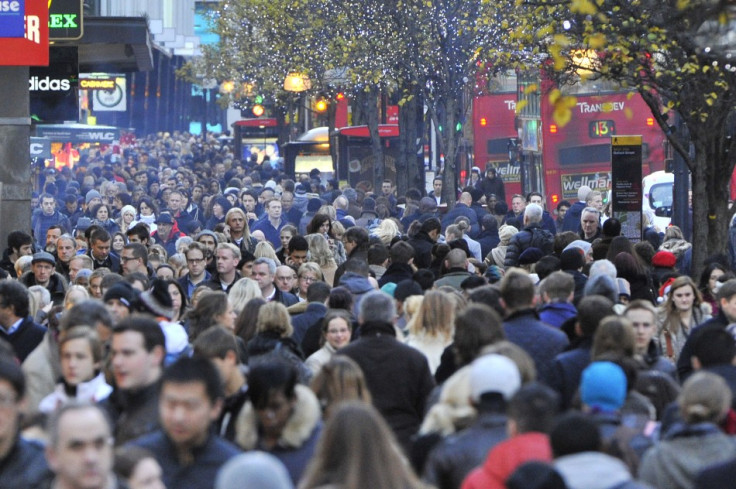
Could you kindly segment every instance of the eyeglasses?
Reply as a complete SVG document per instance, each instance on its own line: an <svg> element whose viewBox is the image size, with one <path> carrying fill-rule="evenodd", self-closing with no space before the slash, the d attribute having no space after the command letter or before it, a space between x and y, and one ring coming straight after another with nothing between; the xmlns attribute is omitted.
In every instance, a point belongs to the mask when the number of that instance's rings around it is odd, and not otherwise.
<svg viewBox="0 0 736 489"><path fill-rule="evenodd" d="M299 280L303 280L304 282L311 283L316 281L317 279L313 277L306 276L303 276L299 278L301 279Z"/></svg>
<svg viewBox="0 0 736 489"><path fill-rule="evenodd" d="M136 257L125 256L121 256L121 261L126 263L130 261L140 259Z"/></svg>
<svg viewBox="0 0 736 489"><path fill-rule="evenodd" d="M187 263L191 263L195 264L204 262L206 260L203 258L199 258L201 259L186 259Z"/></svg>

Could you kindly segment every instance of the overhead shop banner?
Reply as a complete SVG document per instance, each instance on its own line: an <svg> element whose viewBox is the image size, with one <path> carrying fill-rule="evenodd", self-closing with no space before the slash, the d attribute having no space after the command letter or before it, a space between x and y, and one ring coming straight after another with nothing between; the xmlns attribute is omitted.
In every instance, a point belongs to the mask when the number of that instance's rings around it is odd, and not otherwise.
<svg viewBox="0 0 736 489"><path fill-rule="evenodd" d="M60 47L52 46L50 50L51 59L48 67L30 67L29 75L30 112L36 121L50 123L79 120L79 103L78 88L79 76L77 47Z"/></svg>
<svg viewBox="0 0 736 489"><path fill-rule="evenodd" d="M642 239L642 231L641 227L643 198L642 191L642 136L612 136L611 141L612 187L612 213L622 224L622 235L637 243Z"/></svg>
<svg viewBox="0 0 736 489"><path fill-rule="evenodd" d="M103 143L108 144L112 143L120 138L120 128L112 126L92 126L80 124L66 124L64 125L40 125L36 126L36 136L50 139L52 142L73 143Z"/></svg>

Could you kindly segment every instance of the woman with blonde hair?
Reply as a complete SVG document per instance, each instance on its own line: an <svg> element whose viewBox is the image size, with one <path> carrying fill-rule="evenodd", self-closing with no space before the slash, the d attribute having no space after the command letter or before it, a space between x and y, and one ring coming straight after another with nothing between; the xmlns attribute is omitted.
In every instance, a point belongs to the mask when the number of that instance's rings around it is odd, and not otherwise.
<svg viewBox="0 0 736 489"><path fill-rule="evenodd" d="M255 280L248 278L242 278L237 280L228 293L228 298L237 317L248 302L254 298L260 298L262 295L258 284Z"/></svg>
<svg viewBox="0 0 736 489"><path fill-rule="evenodd" d="M65 310L71 309L75 305L81 301L89 299L90 296L89 293L85 287L78 285L70 285L66 293L63 306Z"/></svg>
<svg viewBox="0 0 736 489"><path fill-rule="evenodd" d="M504 225L499 228L499 235L500 241L497 247L491 250L490 254L486 256L484 261L490 265L495 265L504 270L504 264L506 252L509 243L513 236L519 232L517 228L509 225Z"/></svg>
<svg viewBox="0 0 736 489"><path fill-rule="evenodd" d="M301 265L297 273L297 296L299 300L303 302L307 300L307 288L315 281L324 281L325 278L323 274L323 270L316 263L310 262L306 262Z"/></svg>
<svg viewBox="0 0 736 489"><path fill-rule="evenodd" d="M400 235L399 227L394 220L390 219L383 219L379 225L374 229L372 234L379 239L386 247L390 247L393 239Z"/></svg>
<svg viewBox="0 0 736 489"><path fill-rule="evenodd" d="M396 439L384 420L372 406L362 402L350 401L339 406L328 422L318 444L317 449L299 485L300 489L326 488L355 489L370 488L393 489L418 489L424 487L414 474L402 454Z"/></svg>
<svg viewBox="0 0 736 489"><path fill-rule="evenodd" d="M426 356L429 364L430 370L433 375L440 363L441 356L445 348L449 346L453 340L456 303L449 295L441 291L431 290L424 295L420 309L411 319L407 325L409 333L406 339L406 344L418 350Z"/></svg>
<svg viewBox="0 0 736 489"><path fill-rule="evenodd" d="M259 242L255 247L254 255L256 259L264 257L272 259L277 265L281 264L273 247L269 241L265 240Z"/></svg>
<svg viewBox="0 0 736 489"><path fill-rule="evenodd" d="M325 420L329 418L336 406L345 401L359 401L370 404L372 399L361 368L357 363L348 357L340 355L336 355L323 365L310 383L310 387L320 402Z"/></svg>
<svg viewBox="0 0 736 489"><path fill-rule="evenodd" d="M135 222L136 213L136 209L131 205L126 205L121 208L120 217L116 221L119 227L121 232L125 235L126 232L132 227L131 223Z"/></svg>
<svg viewBox="0 0 736 489"><path fill-rule="evenodd" d="M315 263L320 268L325 280L328 284L334 283L334 276L338 266L328 242L324 235L316 233L309 234L305 237L308 243L309 249L309 261Z"/></svg>
<svg viewBox="0 0 736 489"><path fill-rule="evenodd" d="M471 238L467 233L471 228L470 220L465 216L459 216L452 225L448 226L445 233L446 239L448 243L456 239L461 239L466 241L471 254L479 261L483 260L481 246L479 242Z"/></svg>
<svg viewBox="0 0 736 489"><path fill-rule="evenodd" d="M260 307L256 324L256 334L247 344L247 353L249 358L256 356L263 355L277 349L288 349L295 353L303 362L303 354L300 347L291 337L293 333L293 329L289 313L286 307L282 304L278 302L269 302Z"/></svg>
<svg viewBox="0 0 736 489"><path fill-rule="evenodd" d="M658 343L664 357L676 364L680 353L688 337L693 329L712 317L709 305L703 302L701 294L693 280L688 276L679 276L671 284L665 302L659 307L658 332L655 339Z"/></svg>

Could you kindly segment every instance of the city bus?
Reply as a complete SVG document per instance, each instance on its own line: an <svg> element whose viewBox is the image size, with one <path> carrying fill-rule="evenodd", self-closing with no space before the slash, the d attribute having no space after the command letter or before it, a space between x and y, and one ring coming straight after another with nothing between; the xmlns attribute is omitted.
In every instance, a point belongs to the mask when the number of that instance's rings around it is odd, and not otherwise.
<svg viewBox="0 0 736 489"><path fill-rule="evenodd" d="M483 170L487 166L494 166L505 182L507 201L513 194L538 191L546 196L548 209L553 210L561 200L576 201L578 188L583 185L605 192L611 188L611 151L610 140L612 135L641 135L643 139L643 175L664 169L669 150L665 135L655 121L649 108L638 94L618 90L604 83L580 83L564 89L563 94L577 97L570 121L564 126L554 122L554 106L548 102L547 90L540 90L535 103L528 103L517 115L516 105L520 92L524 98L528 92L524 83L517 82L515 92L510 90L514 76L507 76L504 83L495 85L496 89L474 99L473 122L474 130L475 164ZM530 108L536 114L524 114Z"/></svg>

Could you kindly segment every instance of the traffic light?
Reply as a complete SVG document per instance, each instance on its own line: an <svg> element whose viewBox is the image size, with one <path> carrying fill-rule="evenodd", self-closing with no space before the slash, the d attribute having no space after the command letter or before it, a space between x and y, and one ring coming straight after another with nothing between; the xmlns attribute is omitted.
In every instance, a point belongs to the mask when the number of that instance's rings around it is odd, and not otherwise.
<svg viewBox="0 0 736 489"><path fill-rule="evenodd" d="M259 104L255 104L252 108L252 112L254 116L259 117L263 115L265 111L265 109L263 105Z"/></svg>
<svg viewBox="0 0 736 489"><path fill-rule="evenodd" d="M314 104L314 108L315 112L319 113L323 113L327 111L328 107L328 103L326 99L324 97L320 97L320 98L316 100Z"/></svg>

